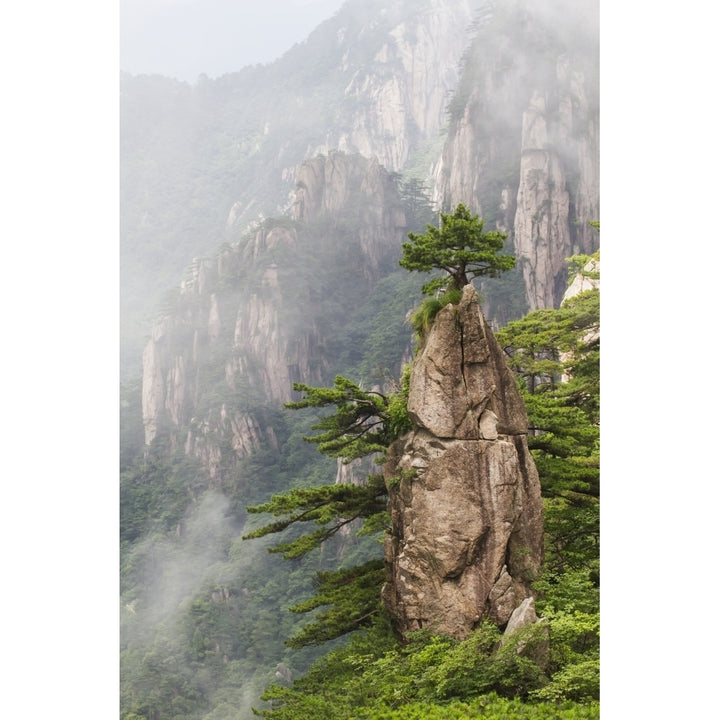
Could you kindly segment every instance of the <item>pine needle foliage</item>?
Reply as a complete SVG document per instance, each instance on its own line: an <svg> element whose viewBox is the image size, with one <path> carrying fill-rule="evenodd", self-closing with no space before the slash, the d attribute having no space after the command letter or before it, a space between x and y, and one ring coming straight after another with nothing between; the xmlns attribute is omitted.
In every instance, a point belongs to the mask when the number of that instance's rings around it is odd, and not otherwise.
<svg viewBox="0 0 720 720"><path fill-rule="evenodd" d="M336 483L307 488L295 488L272 497L269 502L246 508L250 514L271 514L277 519L245 535L244 539L257 538L309 525L312 529L278 543L270 548L271 553L282 553L283 557L296 560L319 548L344 528L353 528L357 535L382 534L388 526L386 486L382 474L369 474L365 484ZM336 377L332 388L318 388L300 383L293 384L294 391L304 393L303 399L285 404L291 410L335 408L335 412L328 414L310 427L318 433L302 438L315 445L322 454L341 459L343 463L377 454L380 459L392 441L411 427L407 409L410 368L405 367L398 392L386 393L364 390L357 384L341 376ZM380 608L380 588L385 578L384 561L377 557L359 565L330 572L320 572L316 577L316 592L310 599L291 608L293 612L304 613L322 608L311 623L286 642L292 648L321 644L367 625Z"/></svg>
<svg viewBox="0 0 720 720"><path fill-rule="evenodd" d="M410 271L427 272L442 270L447 274L433 279L422 287L423 294L432 295L440 289L461 289L475 278L481 276L498 277L501 273L515 267L515 256L501 253L507 235L494 231L483 232L484 221L476 215L472 215L465 205L459 204L453 213L440 213L440 228L428 224L426 234L408 233L409 242L402 243L403 257L399 262L400 266Z"/></svg>
<svg viewBox="0 0 720 720"><path fill-rule="evenodd" d="M384 452L392 440L392 433L388 420L389 397L379 392L363 390L355 383L339 375L335 379L333 388L318 388L299 383L293 383L293 390L305 393L305 397L299 401L287 403L286 407L291 409L336 407L336 412L323 418L310 429L323 431L314 436L306 436L304 440L318 445L318 449L321 453L334 457L341 457L346 464L353 460L377 452Z"/></svg>
<svg viewBox="0 0 720 720"><path fill-rule="evenodd" d="M281 542L270 548L271 553L281 553L286 559L299 559L322 544L344 527L359 519L367 519L386 510L386 489L381 475L370 475L367 485L341 484L324 485L313 488L292 489L286 493L273 496L269 502L247 508L250 513L267 513L283 518L266 525L244 536L246 540L281 532L298 523L313 523L317 529L287 542Z"/></svg>
<svg viewBox="0 0 720 720"><path fill-rule="evenodd" d="M501 632L493 623L483 623L467 639L460 641L446 635L434 635L425 630L415 633L410 643L402 644L393 640L381 616L366 632L354 635L345 647L332 651L318 661L306 676L296 680L291 687L271 686L263 697L271 707L256 713L270 720L298 720L320 716L328 720L367 720L449 718L483 718L493 720L544 718L558 720L596 719L598 715L596 672L594 683L592 670L596 657L575 661L580 656L576 652L584 638L597 646L597 624L592 617L577 613L573 618L566 616L557 618L557 630L562 652L569 658L552 679L526 652L530 645L543 640L542 626L524 628L512 639L501 643ZM574 692L582 701L567 697Z"/></svg>
<svg viewBox="0 0 720 720"><path fill-rule="evenodd" d="M315 594L308 600L289 608L296 613L305 613L323 607L313 621L287 642L289 647L296 648L321 644L370 625L381 610L381 604L378 589L385 580L385 568L383 559L374 559L360 565L335 571L322 571L317 574Z"/></svg>
<svg viewBox="0 0 720 720"><path fill-rule="evenodd" d="M596 583L599 576L600 416L599 409L600 379L600 297L599 288L582 292L568 299L557 309L543 309L535 311L501 329L495 335L506 353L509 366L516 374L528 413L528 443L540 476L545 508L545 574L554 582L568 571L582 571ZM600 260L597 253L593 256L579 256L568 259L573 275L585 271L589 260ZM592 270L592 277L599 280L599 271Z"/></svg>

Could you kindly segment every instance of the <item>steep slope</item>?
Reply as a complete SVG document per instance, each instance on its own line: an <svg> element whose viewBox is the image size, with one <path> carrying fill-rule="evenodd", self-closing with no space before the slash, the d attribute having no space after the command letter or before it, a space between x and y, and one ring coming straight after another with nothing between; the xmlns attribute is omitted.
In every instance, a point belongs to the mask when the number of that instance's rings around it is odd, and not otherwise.
<svg viewBox="0 0 720 720"><path fill-rule="evenodd" d="M289 418L281 403L293 398L292 381L327 385L338 370L361 361L367 348L396 374L402 356L410 350L411 332L401 321L374 319L374 292L400 306L401 320L416 300L406 283L396 287L382 280L395 271L406 224L395 180L376 160L336 153L311 160L299 169L295 217L263 221L236 244L222 246L213 259L196 259L174 297L170 297L145 349L142 400L145 446L134 463L126 459L121 480L122 571L121 678L123 712L147 717L182 704L188 716L198 720L217 707L230 707L234 716L249 720L277 666L288 676L304 670L316 653L288 651L283 642L297 631L298 622L286 609L311 591L312 572L335 557L333 550L294 566L290 576L279 566L283 558L266 555L267 543L250 544L240 539L248 524L244 508L292 485L333 482L338 468L303 442L309 418ZM342 548L348 558L366 549L353 542ZM390 346L382 341L387 330L398 326ZM156 670L154 658L174 658ZM161 680L157 690L147 683L150 676Z"/></svg>
<svg viewBox="0 0 720 720"><path fill-rule="evenodd" d="M328 386L337 372L376 384L397 377L401 362L411 356L412 338L404 317L417 303L421 281L397 270L400 246L410 228L410 208L395 170L435 186L437 204L445 209L463 201L486 217L486 226L508 232L522 262L515 277L481 284L488 325L518 316L519 308L558 303L558 259L586 247L583 222L597 219L597 94L592 43L569 43L564 27L532 16L532 3L507 3L478 17L478 38L460 67L471 3L447 0L395 3L355 1L277 63L189 86L159 78L123 78L123 102L121 281L123 285L123 345L130 375L143 358L142 400L130 402L145 442L134 465L126 452L123 485L123 622L140 628L125 656L131 712L144 712L137 698L188 703L185 715L199 719L230 698L249 707L240 675L268 673L266 662L288 662L281 647L296 620L275 621L258 610L272 602L287 608L310 583L296 566L290 583L275 563L250 553L238 539L245 506L297 485L359 479L351 467L315 464L301 438L308 426L287 419L281 404L293 398L292 381ZM154 602L165 593L175 603L165 630L173 641L151 652ZM175 585L196 539L210 543L211 566ZM149 296L168 286L155 326L143 325ZM177 678L164 700L154 699L150 677ZM523 597L526 578L512 571L513 601ZM175 669L156 670L157 657L180 659ZM455 86L443 151L443 112ZM507 614L493 599L489 613L502 620ZM566 17L585 21L572 5ZM429 502L424 523L434 522ZM140 341L147 327L144 356Z"/></svg>
<svg viewBox="0 0 720 720"><path fill-rule="evenodd" d="M537 4L520 0L513 0L499 6L484 19L464 61L464 74L451 106L452 120L438 173L435 198L447 210L462 201L498 229L509 234L523 278L528 309L558 306L565 288L565 258L578 253L592 254L597 248L597 236L587 223L599 219L599 141L597 0L586 0L570 5L563 0Z"/></svg>
<svg viewBox="0 0 720 720"><path fill-rule="evenodd" d="M248 234L241 244L223 247L213 263L197 260L180 289L174 310L156 324L144 352L142 403L146 445L150 445L160 432L167 433L173 447L184 447L188 454L203 459L209 478L218 478L221 469L259 449L265 441L276 446L275 430L263 421L265 407L279 407L292 398L292 382L323 384L336 362L332 357L332 347L379 280L396 262L406 226L395 181L375 160L335 153L306 162L299 170L293 220L267 221Z"/></svg>
<svg viewBox="0 0 720 720"><path fill-rule="evenodd" d="M397 251L406 231L396 190L390 203L386 162L392 170L405 150L439 131L441 99L449 94L451 44L457 44L459 28L470 9L445 2L429 2L412 15L406 6L379 7L372 23L352 4L308 40L308 48L333 48L327 67L337 68L336 52L346 47L339 68L354 75L343 92L347 102L325 121L340 145L361 147L373 157L330 152L295 167L278 167L290 151L290 136L263 175L295 186L285 205L295 222L273 220L236 245L225 245L215 264L196 258L179 292L178 306L155 325L143 359L143 414L148 444L163 423L186 436L172 440L199 454L200 437L214 434L195 413L201 395L208 396L198 369L203 357L212 355L225 366L225 389L237 393L238 384L252 389L252 402L245 391L241 405L286 402L293 381L318 382L332 361L327 355L329 333L315 324L304 327L302 338L290 318L319 295L309 276L295 271L292 283L301 296L289 307L283 274L291 270L280 259L341 247L352 236L343 253L365 280L365 293L391 269L390 254ZM597 113L592 58L578 53L584 37L569 40L566 26L552 25L553 16L537 17L520 1L477 17L478 34L465 58L462 79L450 107L452 120L434 192L443 207L470 201L491 225L509 233L518 257L528 308L556 305L565 286L565 256L592 251L597 237L586 224L598 215L597 156ZM216 411L226 425L245 429L231 443L243 454L257 448L264 436L246 411L241 418L227 416L227 403L220 403ZM489 316L507 317L509 291L483 283ZM296 117L292 106L303 107L298 89L287 100L288 114L275 122L293 124L293 142L310 129L307 118ZM240 287L251 278L261 291L239 294L230 301L219 300L218 285ZM238 200L230 213L230 224L240 226L250 206ZM368 117L384 122L393 116L401 125L369 132ZM386 84L405 89L390 102L395 112L383 108ZM326 237L302 238L297 231L319 222ZM258 147L272 147L274 134L266 124L267 136ZM297 47L278 66L303 56ZM314 153L320 147L304 144L304 153ZM432 22L445 33L430 33ZM258 149L249 156L267 157ZM179 335L193 339L184 346ZM335 40L328 45L331 26ZM304 313L301 325L313 314Z"/></svg>

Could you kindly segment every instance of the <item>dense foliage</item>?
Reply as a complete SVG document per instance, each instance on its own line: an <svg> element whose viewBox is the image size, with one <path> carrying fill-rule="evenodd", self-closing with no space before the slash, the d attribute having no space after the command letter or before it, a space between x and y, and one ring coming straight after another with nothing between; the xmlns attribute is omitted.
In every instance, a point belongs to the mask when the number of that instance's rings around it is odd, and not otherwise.
<svg viewBox="0 0 720 720"><path fill-rule="evenodd" d="M528 442L540 474L545 502L547 555L546 573L561 574L570 570L585 570L595 577L599 574L599 326L599 289L583 292L566 300L558 310L538 310L500 330L496 336L508 355L508 362L519 378L519 386L527 407L529 420ZM571 267L594 277L599 255L573 258Z"/></svg>
<svg viewBox="0 0 720 720"><path fill-rule="evenodd" d="M266 695L277 707L261 714L274 720L297 720L310 717L321 717L333 720L344 718L473 718L598 718L597 683L565 681L564 688L574 687L576 698L540 697L541 688L548 688L546 674L517 648L541 642L543 626L522 632L496 650L501 638L499 630L493 624L483 624L468 640L458 641L446 636L434 636L419 631L407 645L396 644L386 624L381 620L367 633L355 635L347 646L329 653L291 687L274 686ZM596 630L591 623L578 620L556 644L568 653Z"/></svg>
<svg viewBox="0 0 720 720"><path fill-rule="evenodd" d="M441 221L439 227L428 224L425 234L409 232L409 242L403 243L403 256L399 264L409 271L428 272L441 269L446 275L434 278L425 284L422 289L425 294L432 295L438 290L460 290L475 278L482 276L498 277L501 273L515 266L515 256L501 253L507 235L494 231L483 232L484 221L469 211L463 204L459 204L452 214L440 214Z"/></svg>
<svg viewBox="0 0 720 720"><path fill-rule="evenodd" d="M287 558L301 558L319 547L345 527L365 536L380 537L388 525L387 506L387 490L382 475L371 473L363 484L341 483L296 489L275 496L266 504L248 507L250 513L270 513L281 518L252 531L246 538L256 538L284 531L292 526L312 523L316 528L291 540L278 542L270 552L280 552ZM320 452L331 457L342 458L344 463L370 457L379 462L392 441L412 426L406 410L410 367L406 367L400 389L391 393L362 390L358 385L340 376L336 377L334 388L316 388L296 382L295 389L305 394L302 400L286 404L291 409L335 407L335 412L322 417L312 428L323 432L303 439L317 445ZM318 644L371 624L380 610L379 590L385 578L384 564L377 544L375 554L360 565L321 572L316 576L316 592L312 598L292 608L296 613L324 608L302 632L288 641L292 648Z"/></svg>

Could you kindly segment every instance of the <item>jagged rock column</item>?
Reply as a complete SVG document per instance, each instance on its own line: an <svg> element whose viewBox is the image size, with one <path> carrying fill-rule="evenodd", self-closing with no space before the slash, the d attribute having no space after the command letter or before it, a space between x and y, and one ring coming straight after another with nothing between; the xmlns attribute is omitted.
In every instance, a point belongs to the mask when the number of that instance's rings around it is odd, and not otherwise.
<svg viewBox="0 0 720 720"><path fill-rule="evenodd" d="M527 418L525 408L503 354L479 309L477 291L468 284L458 306L448 305L438 313L426 343L416 358L411 377L408 407L415 429L391 445L383 471L388 487L392 527L385 544L387 579L382 598L400 635L424 627L460 638L466 637L485 617L504 627L517 606L532 594L530 584L537 575L542 559L542 505L538 475L527 445Z"/></svg>

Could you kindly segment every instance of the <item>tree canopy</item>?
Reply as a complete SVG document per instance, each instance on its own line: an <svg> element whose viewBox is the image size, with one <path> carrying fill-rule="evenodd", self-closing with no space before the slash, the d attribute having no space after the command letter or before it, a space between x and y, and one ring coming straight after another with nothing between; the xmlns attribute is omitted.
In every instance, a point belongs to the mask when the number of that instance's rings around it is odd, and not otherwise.
<svg viewBox="0 0 720 720"><path fill-rule="evenodd" d="M515 256L500 253L507 235L494 231L483 232L484 222L476 215L472 215L465 205L459 204L452 214L440 214L441 222L439 228L428 224L426 234L408 233L409 242L402 243L403 257L399 262L400 266L410 271L429 272L436 270L445 271L446 275L432 279L421 288L424 294L432 295L437 289L460 290L474 278L480 276L498 277L501 273L515 266Z"/></svg>
<svg viewBox="0 0 720 720"><path fill-rule="evenodd" d="M546 576L575 570L596 583L599 571L599 399L600 385L599 289L585 291L568 299L557 309L541 309L509 324L495 334L508 357L508 364L517 376L528 414L528 444L539 472L545 504ZM599 260L598 253L593 257L581 256L570 259L570 268L586 267L589 259ZM599 273L592 271L590 277L599 277Z"/></svg>

